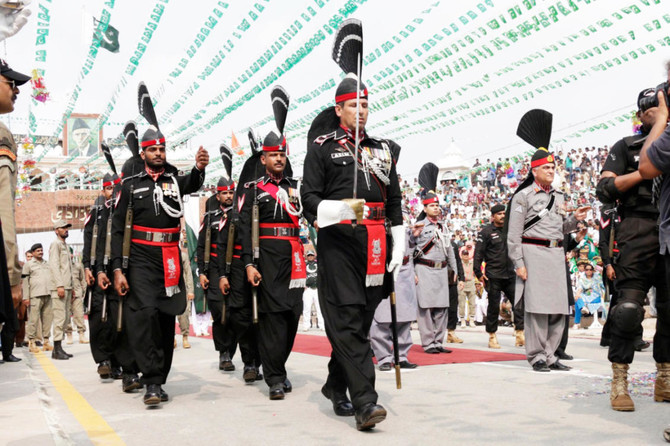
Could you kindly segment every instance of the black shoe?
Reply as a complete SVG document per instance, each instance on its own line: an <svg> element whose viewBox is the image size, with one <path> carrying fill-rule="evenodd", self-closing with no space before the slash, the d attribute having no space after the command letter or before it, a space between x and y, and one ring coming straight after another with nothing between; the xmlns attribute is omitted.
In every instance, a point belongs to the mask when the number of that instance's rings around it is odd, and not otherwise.
<svg viewBox="0 0 670 446"><path fill-rule="evenodd" d="M401 369L414 369L418 367L418 365L405 360L405 361L398 362Z"/></svg>
<svg viewBox="0 0 670 446"><path fill-rule="evenodd" d="M568 354L564 352L559 352L555 353L555 355L558 359L565 360L573 360L574 358L573 356Z"/></svg>
<svg viewBox="0 0 670 446"><path fill-rule="evenodd" d="M438 351L440 353L452 353L452 350L446 348L440 345L441 346L435 347Z"/></svg>
<svg viewBox="0 0 670 446"><path fill-rule="evenodd" d="M289 393L292 392L292 384L288 378L286 378L283 384L283 389L285 393Z"/></svg>
<svg viewBox="0 0 670 446"><path fill-rule="evenodd" d="M246 383L252 383L256 381L257 376L258 372L255 366L251 365L253 366L244 366L243 377L243 378Z"/></svg>
<svg viewBox="0 0 670 446"><path fill-rule="evenodd" d="M600 342L600 346L603 347L609 347L610 345L610 339L608 338L601 338Z"/></svg>
<svg viewBox="0 0 670 446"><path fill-rule="evenodd" d="M284 387L284 383L276 383L278 384L274 384L270 387L269 394L269 399L272 400L283 400L285 396Z"/></svg>
<svg viewBox="0 0 670 446"><path fill-rule="evenodd" d="M36 346L41 347L43 346L42 342L38 340L36 340L35 343Z"/></svg>
<svg viewBox="0 0 670 446"><path fill-rule="evenodd" d="M376 424L385 420L387 413L383 407L374 403L367 403L355 412L356 427L360 432L374 428Z"/></svg>
<svg viewBox="0 0 670 446"><path fill-rule="evenodd" d="M5 361L1 359L0 360L0 364L4 364Z"/></svg>
<svg viewBox="0 0 670 446"><path fill-rule="evenodd" d="M12 354L8 355L10 356L3 356L3 361L6 362L17 362L21 361L21 358L19 358Z"/></svg>
<svg viewBox="0 0 670 446"><path fill-rule="evenodd" d="M107 379L109 378L112 371L111 363L109 360L105 360L98 364L97 373L101 376L99 377L103 379Z"/></svg>
<svg viewBox="0 0 670 446"><path fill-rule="evenodd" d="M382 371L390 371L393 367L393 366L390 362L386 362L379 365L379 370Z"/></svg>
<svg viewBox="0 0 670 446"><path fill-rule="evenodd" d="M432 347L425 349L425 353L433 354L437 354L441 352L436 348Z"/></svg>
<svg viewBox="0 0 670 446"><path fill-rule="evenodd" d="M123 373L121 368L119 367L113 367L110 374L110 377L115 380L122 379Z"/></svg>
<svg viewBox="0 0 670 446"><path fill-rule="evenodd" d="M55 341L54 343L54 347L52 351L52 359L61 360L67 360L70 358L63 350L61 346L61 341Z"/></svg>
<svg viewBox="0 0 670 446"><path fill-rule="evenodd" d="M262 381L264 380L264 376L263 375L260 371L260 369L256 369L259 370L256 377L256 381Z"/></svg>
<svg viewBox="0 0 670 446"><path fill-rule="evenodd" d="M537 372L548 372L551 370L547 365L547 363L543 360L542 360L535 362L532 366L533 370Z"/></svg>
<svg viewBox="0 0 670 446"><path fill-rule="evenodd" d="M553 364L549 365L549 369L557 371L566 371L571 370L571 367L563 364L558 360L556 360Z"/></svg>
<svg viewBox="0 0 670 446"><path fill-rule="evenodd" d="M345 393L336 393L332 391L325 383L321 390L322 394L328 399L331 400L335 414L339 416L353 416L355 412L354 408L351 402Z"/></svg>
<svg viewBox="0 0 670 446"><path fill-rule="evenodd" d="M138 389L143 388L139 378L137 374L132 373L125 374L124 372L122 379L122 388L123 392L128 393Z"/></svg>
<svg viewBox="0 0 670 446"><path fill-rule="evenodd" d="M228 352L222 352L220 353L219 364L219 370L228 371L234 371L235 367L232 361Z"/></svg>
<svg viewBox="0 0 670 446"><path fill-rule="evenodd" d="M161 402L165 402L169 401L169 396L160 386L160 400Z"/></svg>
<svg viewBox="0 0 670 446"><path fill-rule="evenodd" d="M636 343L635 347L635 351L640 352L650 347L651 344L649 342L642 340L638 340L640 341Z"/></svg>
<svg viewBox="0 0 670 446"><path fill-rule="evenodd" d="M148 384L146 387L146 392L143 398L145 405L152 406L156 406L160 404L161 400L161 392L160 385L156 384Z"/></svg>

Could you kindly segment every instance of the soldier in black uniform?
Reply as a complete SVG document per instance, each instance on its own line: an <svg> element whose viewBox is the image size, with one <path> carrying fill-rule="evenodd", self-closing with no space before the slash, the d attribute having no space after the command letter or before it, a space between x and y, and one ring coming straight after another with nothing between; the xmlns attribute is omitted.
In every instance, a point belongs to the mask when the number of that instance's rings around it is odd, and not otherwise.
<svg viewBox="0 0 670 446"><path fill-rule="evenodd" d="M398 272L404 255L405 239L401 207L401 194L395 166L401 148L391 141L369 136L365 130L368 113L367 89L361 81L359 91L357 76L350 72L336 89L335 106L326 109L315 119L308 135L308 149L304 164L303 200L306 217L318 231L319 270L318 277L319 298L327 335L333 349L330 361L328 378L321 392L333 402L335 413L341 415L355 415L357 430L368 430L386 418L386 410L377 403L378 396L375 390L375 373L368 335L377 305L389 295L393 277L388 271ZM360 135L360 146L355 154L357 119ZM393 243L385 228L387 221L391 227ZM357 174L357 186L354 194L354 174ZM357 218L356 212L363 213L363 219ZM346 394L347 388L351 397L352 406ZM357 96L361 97L357 113Z"/></svg>
<svg viewBox="0 0 670 446"><path fill-rule="evenodd" d="M616 208L613 203L601 207L601 217L599 231L599 242L598 247L603 263L603 279L605 286L609 291L610 303L610 308L616 306L618 299L618 294L615 288L616 273L614 267L615 262L618 258L619 251L617 246L616 233L620 220ZM606 321L601 332L600 346L609 348L611 340L610 329L611 312L608 311ZM642 339L642 332L640 331L636 337L635 343L635 351L641 351L651 346L650 343ZM610 256L610 238L613 233L613 246L611 249L612 253Z"/></svg>
<svg viewBox="0 0 670 446"><path fill-rule="evenodd" d="M488 303L486 321L486 331L489 335L489 348L500 348L496 335L499 317L501 292L512 302L515 294L515 281L516 276L513 264L509 259L507 245L503 232L505 213L505 205L497 204L491 207L492 223L484 227L478 235L474 259L474 273L480 281L484 281L488 294ZM525 343L524 336L523 302L519 305L513 305L515 336L515 346L523 347ZM485 273L481 270L482 262L486 262Z"/></svg>
<svg viewBox="0 0 670 446"><path fill-rule="evenodd" d="M175 316L182 313L186 307L185 289L181 267L180 250L178 245L180 233L180 219L183 215L182 195L198 191L204 182L205 172L209 159L207 151L201 147L197 152L195 167L188 173L180 171L166 164L165 139L158 128L150 97L144 84L140 84L140 111L151 124L141 139L141 157L145 163L145 169L124 181L113 218L112 233L112 260L114 275L114 286L118 294L124 297L124 323L128 330L128 338L131 350L142 374L141 383L146 385L145 404L156 405L169 399L161 387L166 381L172 362L175 327ZM129 205L133 206L134 214L128 266L127 271L123 271L122 251L126 211Z"/></svg>
<svg viewBox="0 0 670 446"><path fill-rule="evenodd" d="M638 111L642 124L642 134L624 138L613 146L605 162L597 188L597 196L604 205L617 203L621 220L616 233L619 256L614 265L615 285L617 292L616 305L611 306L610 329L611 337L608 356L613 368L612 392L610 396L612 408L619 411L634 411L634 404L628 393L627 382L627 372L634 355L636 343L643 331L641 324L644 317L644 301L651 286L655 286L660 319L664 313L663 307L668 303L668 287L665 280L665 264L660 253L658 222L658 209L652 202L652 180L643 180L638 170L639 155L652 123L647 121L647 116ZM660 374L670 371L670 339L658 329L654 338L653 354ZM655 400L660 401L670 401L670 382L657 380L655 388ZM655 94L653 89L645 89L638 95L638 109L643 98Z"/></svg>
<svg viewBox="0 0 670 446"><path fill-rule="evenodd" d="M107 274L106 268L111 265L110 259L104 257L104 251L107 232L107 225L113 203L112 197L115 185L120 182L117 175L108 173L103 177L102 192L93 205L84 226L84 243L82 260L85 270L85 276L87 284L94 287L91 296L90 312L88 316L90 332L90 345L93 358L98 365L97 371L101 379L114 378L120 378L120 364L114 355L117 335L116 328L116 314L118 299L111 289L105 290L96 284L96 278L99 272ZM94 229L96 240L95 252L91 252ZM105 321L103 321L103 301L105 301Z"/></svg>
<svg viewBox="0 0 670 446"><path fill-rule="evenodd" d="M234 371L235 367L232 361L236 346L235 338L229 324L222 324L223 295L219 287L219 279L222 275L222 270L220 270L218 242L222 237L227 237L227 233L223 233L228 220L231 217L234 191L234 182L225 177L221 177L218 182L216 194L207 200L206 209L198 238L197 249L197 259L200 285L206 293L206 297L212 317L212 335L215 348L219 353L219 370ZM211 228L210 243L211 247L209 263L205 264L205 250L207 226Z"/></svg>
<svg viewBox="0 0 670 446"><path fill-rule="evenodd" d="M291 178L287 172L287 142L282 132L288 107L288 97L281 87L274 87L272 94L277 128L269 133L263 141L262 151L251 157L247 162L239 179L243 187L238 199L241 203L239 232L242 246L242 260L246 267L247 281L258 289L258 344L265 380L269 387L270 400L282 400L287 392L292 392L292 385L287 377L286 362L293 346L302 309L302 295L304 290L306 275L303 247L299 237L299 219L302 212L297 179ZM253 258L251 230L253 207L257 202L260 226L260 247L258 260ZM251 173L252 180L248 181L247 171ZM259 178L254 172L264 172Z"/></svg>

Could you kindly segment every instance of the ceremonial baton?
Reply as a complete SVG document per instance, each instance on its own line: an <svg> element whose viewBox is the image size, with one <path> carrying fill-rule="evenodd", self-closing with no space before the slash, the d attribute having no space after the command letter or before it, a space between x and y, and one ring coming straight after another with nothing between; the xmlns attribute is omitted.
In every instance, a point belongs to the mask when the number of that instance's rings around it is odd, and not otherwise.
<svg viewBox="0 0 670 446"><path fill-rule="evenodd" d="M229 226L228 233L227 243L226 247L225 268L225 273L230 281L230 276L234 245L235 229L235 225L233 221L231 221ZM223 307L221 319L221 324L224 325L226 321L225 311L226 309L226 295L222 293L223 295Z"/></svg>
<svg viewBox="0 0 670 446"><path fill-rule="evenodd" d="M395 280L392 272L390 297L391 323L392 339L394 355L394 361L396 384L397 389L402 389L401 378L399 352L398 342L397 321L396 303Z"/></svg>

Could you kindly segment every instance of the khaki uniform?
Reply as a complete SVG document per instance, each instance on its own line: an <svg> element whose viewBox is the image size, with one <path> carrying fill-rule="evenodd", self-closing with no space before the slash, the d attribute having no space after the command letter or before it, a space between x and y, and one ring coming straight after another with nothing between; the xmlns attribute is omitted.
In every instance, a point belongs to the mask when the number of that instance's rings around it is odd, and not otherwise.
<svg viewBox="0 0 670 446"><path fill-rule="evenodd" d="M2 221L2 230L5 246L5 251L7 259L7 267L11 286L19 285L21 280L21 267L18 258L18 246L16 240L16 228L14 214L14 203L17 180L17 173L18 167L16 159L16 145L12 135L8 128L2 123L0 123L0 191L10 191L10 194L0 194L0 221Z"/></svg>
<svg viewBox="0 0 670 446"><path fill-rule="evenodd" d="M79 260L73 264L73 296L71 302L71 314L80 336L81 337L86 330L86 326L84 320L84 306L83 302L87 286L85 279L85 273L83 265ZM66 333L71 334L73 330L70 318L69 316L67 319Z"/></svg>
<svg viewBox="0 0 670 446"><path fill-rule="evenodd" d="M50 246L48 263L51 274L51 293L53 312L54 336L54 341L62 341L69 317L73 290L73 281L72 264L70 258L70 253L66 243L57 239ZM64 298L59 298L56 290L62 286L65 290L65 294Z"/></svg>
<svg viewBox="0 0 670 446"><path fill-rule="evenodd" d="M22 287L23 294L23 298L30 300L30 313L28 323L27 332L29 340L42 339L49 339L53 317L53 313L51 299L51 275L48 262L44 260L39 261L34 258L24 264L22 275L24 276ZM38 335L38 325L41 325L41 333Z"/></svg>
<svg viewBox="0 0 670 446"><path fill-rule="evenodd" d="M472 259L468 260L461 257L464 272L465 280L462 282L458 292L459 312L459 317L463 322L465 319L465 311L466 303L468 306L468 319L473 325L475 318L475 310L476 292L474 270L473 272L474 264Z"/></svg>

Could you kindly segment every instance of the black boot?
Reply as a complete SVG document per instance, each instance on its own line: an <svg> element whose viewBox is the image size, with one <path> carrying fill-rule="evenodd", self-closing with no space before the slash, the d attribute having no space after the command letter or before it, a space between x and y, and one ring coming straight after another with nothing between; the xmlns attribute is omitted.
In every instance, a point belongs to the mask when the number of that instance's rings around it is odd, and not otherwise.
<svg viewBox="0 0 670 446"><path fill-rule="evenodd" d="M66 352L62 347L62 342L59 342L60 348L61 353L65 355L69 358L72 358L73 356L73 355Z"/></svg>
<svg viewBox="0 0 670 446"><path fill-rule="evenodd" d="M54 344L54 348L52 352L52 359L61 360L68 360L69 356L64 352L61 346L61 341L55 341Z"/></svg>
<svg viewBox="0 0 670 446"><path fill-rule="evenodd" d="M224 351L220 353L219 364L219 370L228 371L234 371L235 367L228 352Z"/></svg>
<svg viewBox="0 0 670 446"><path fill-rule="evenodd" d="M139 378L137 374L133 373L124 373L122 379L122 388L123 392L128 393L138 389L142 389L142 385Z"/></svg>

